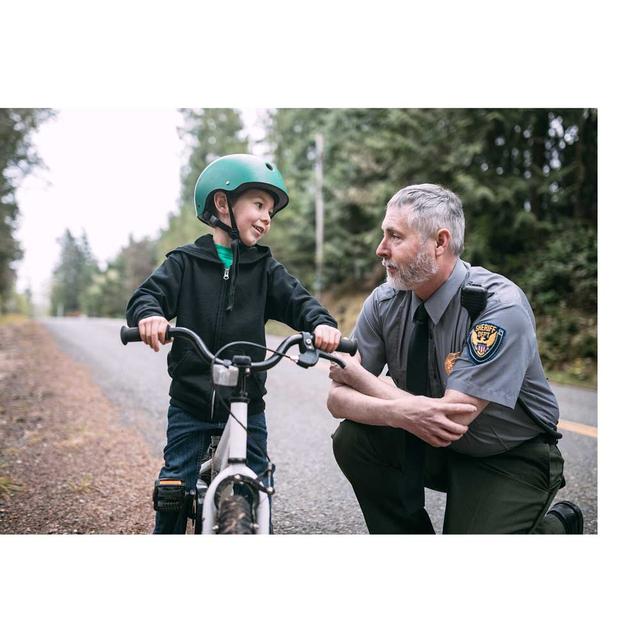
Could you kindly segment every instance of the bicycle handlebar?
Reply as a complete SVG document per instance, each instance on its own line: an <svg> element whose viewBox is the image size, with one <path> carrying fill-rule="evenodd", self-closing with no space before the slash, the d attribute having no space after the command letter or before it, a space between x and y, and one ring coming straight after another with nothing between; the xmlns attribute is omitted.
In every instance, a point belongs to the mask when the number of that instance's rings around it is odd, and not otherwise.
<svg viewBox="0 0 640 640"><path fill-rule="evenodd" d="M218 364L228 364L228 362L215 357L209 350L202 339L195 332L183 327L174 327L168 326L164 340L176 337L183 337L188 339L195 345L202 356L210 362ZM270 369L281 360L284 353L293 346L304 342L304 335L300 333L287 337L276 349L277 353L262 362L251 363L250 368L255 371L260 371ZM131 342L137 342L142 341L137 327L130 328L123 326L120 332L121 341L125 345ZM357 341L348 339L342 337L336 350L337 351L353 355L357 352ZM319 351L325 358L335 361L339 359Z"/></svg>

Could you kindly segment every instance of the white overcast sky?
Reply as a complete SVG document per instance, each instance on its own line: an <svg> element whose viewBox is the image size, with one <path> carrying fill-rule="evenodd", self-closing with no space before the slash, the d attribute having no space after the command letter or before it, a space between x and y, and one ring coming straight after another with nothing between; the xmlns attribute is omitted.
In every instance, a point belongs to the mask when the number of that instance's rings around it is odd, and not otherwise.
<svg viewBox="0 0 640 640"><path fill-rule="evenodd" d="M23 290L30 285L37 301L42 302L53 269L59 256L58 239L68 227L75 236L85 230L94 254L103 266L127 241L130 233L137 239L147 235L155 236L159 228L166 225L169 213L176 210L180 187L180 169L188 156L176 130L183 122L178 110L60 110L33 135L33 143L46 166L24 179L17 192L18 203L21 212L18 236L25 255L18 268L18 289ZM243 110L243 116L248 126L255 132L256 110Z"/></svg>

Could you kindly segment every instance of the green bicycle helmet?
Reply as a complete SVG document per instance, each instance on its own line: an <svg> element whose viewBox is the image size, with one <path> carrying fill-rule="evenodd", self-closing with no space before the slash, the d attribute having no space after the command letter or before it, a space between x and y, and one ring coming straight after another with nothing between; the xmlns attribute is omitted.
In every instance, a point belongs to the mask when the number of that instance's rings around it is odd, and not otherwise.
<svg viewBox="0 0 640 640"><path fill-rule="evenodd" d="M219 158L208 165L200 175L196 183L194 193L194 201L197 217L203 222L212 226L226 226L218 223L217 213L213 201L213 196L218 190L230 194L237 194L252 188L262 189L271 193L274 199L274 208L272 217L289 203L288 193L281 174L274 164L251 154L233 154Z"/></svg>

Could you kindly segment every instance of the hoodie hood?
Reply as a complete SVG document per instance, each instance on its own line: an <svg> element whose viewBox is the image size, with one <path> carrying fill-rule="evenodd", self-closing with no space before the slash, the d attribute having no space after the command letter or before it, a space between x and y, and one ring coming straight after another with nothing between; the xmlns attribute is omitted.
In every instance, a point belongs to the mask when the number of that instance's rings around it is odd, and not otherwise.
<svg viewBox="0 0 640 640"><path fill-rule="evenodd" d="M179 252L188 254L196 258L215 263L221 263L211 234L205 234L197 239L194 243L189 244L178 247L167 253L166 256ZM248 247L239 242L239 264L251 264L268 258L272 255L269 247L258 245L252 247Z"/></svg>

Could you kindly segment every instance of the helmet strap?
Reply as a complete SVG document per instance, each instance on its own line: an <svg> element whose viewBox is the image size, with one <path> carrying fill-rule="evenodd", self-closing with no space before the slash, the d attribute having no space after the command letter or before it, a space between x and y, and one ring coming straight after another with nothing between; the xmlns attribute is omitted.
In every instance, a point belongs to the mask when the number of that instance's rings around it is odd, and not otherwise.
<svg viewBox="0 0 640 640"><path fill-rule="evenodd" d="M233 261L231 269L231 278L226 310L230 312L233 308L235 299L235 291L239 262L239 246L241 241L231 203L227 195L227 201L232 228L225 224L227 233L229 233L231 240L232 257Z"/></svg>
<svg viewBox="0 0 640 640"><path fill-rule="evenodd" d="M205 216L205 222L213 227L218 227L228 234L232 240L239 239L239 235L232 207L228 193L226 194L231 226L228 225L219 218L219 214L213 201L212 194L210 195L206 205Z"/></svg>
<svg viewBox="0 0 640 640"><path fill-rule="evenodd" d="M218 227L228 234L231 239L232 261L230 283L228 294L226 311L232 311L235 299L235 288L236 284L239 259L239 246L241 241L231 203L227 193L227 203L229 211L231 226L223 222L218 216L214 204L213 209L214 213L210 214L208 222L211 227Z"/></svg>
<svg viewBox="0 0 640 640"><path fill-rule="evenodd" d="M232 241L239 238L239 233L237 228L233 228L223 222L216 216L212 215L209 221L210 226L215 227L219 227L224 231L231 237Z"/></svg>

